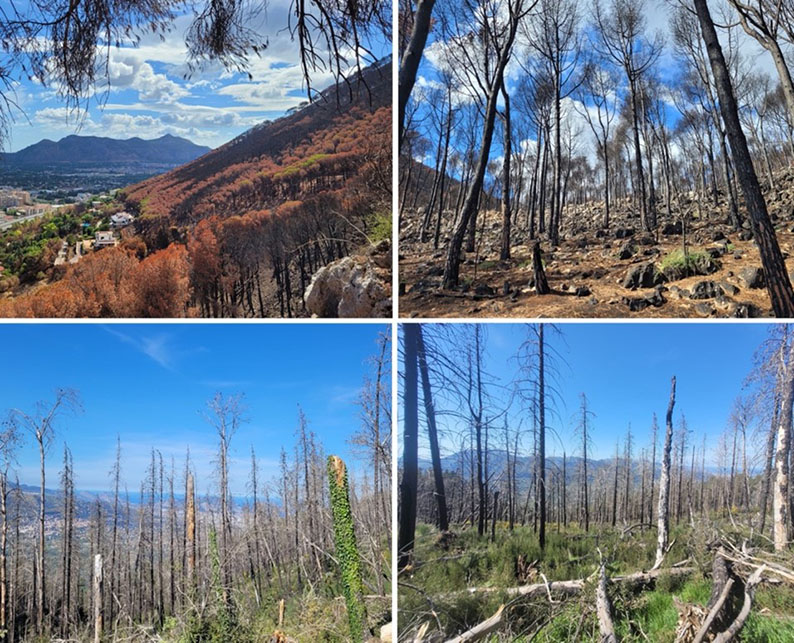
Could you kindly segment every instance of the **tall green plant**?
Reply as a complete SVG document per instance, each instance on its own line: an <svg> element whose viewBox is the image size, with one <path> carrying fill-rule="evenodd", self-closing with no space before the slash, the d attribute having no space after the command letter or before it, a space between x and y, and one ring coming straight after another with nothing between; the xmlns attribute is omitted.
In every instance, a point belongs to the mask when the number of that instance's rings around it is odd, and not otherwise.
<svg viewBox="0 0 794 643"><path fill-rule="evenodd" d="M364 640L367 627L367 621L360 561L349 498L348 478L344 462L338 456L329 456L327 465L335 535L335 544L336 554L339 564L348 614L351 640L360 642Z"/></svg>
<svg viewBox="0 0 794 643"><path fill-rule="evenodd" d="M212 527L209 534L209 543L212 572L212 590L214 594L216 612L215 619L211 627L210 642L215 643L229 643L237 639L235 617L224 586L222 582L221 565L216 532Z"/></svg>

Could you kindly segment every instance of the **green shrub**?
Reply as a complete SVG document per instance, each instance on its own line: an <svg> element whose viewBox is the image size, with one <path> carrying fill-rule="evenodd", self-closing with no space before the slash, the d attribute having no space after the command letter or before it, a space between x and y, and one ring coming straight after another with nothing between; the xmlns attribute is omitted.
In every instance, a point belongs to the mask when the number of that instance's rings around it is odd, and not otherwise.
<svg viewBox="0 0 794 643"><path fill-rule="evenodd" d="M682 588L685 579L683 577L664 572L662 572L656 579L656 590L662 592L669 594L677 593Z"/></svg>
<svg viewBox="0 0 794 643"><path fill-rule="evenodd" d="M376 244L384 240L392 241L392 217L390 212L386 211L378 211L371 214L367 222L368 236L372 243Z"/></svg>
<svg viewBox="0 0 794 643"><path fill-rule="evenodd" d="M672 281L695 275L708 275L718 270L720 266L719 262L714 259L707 253L703 251L689 251L685 256L683 250L679 249L670 253L663 258L659 265L659 270L668 280Z"/></svg>

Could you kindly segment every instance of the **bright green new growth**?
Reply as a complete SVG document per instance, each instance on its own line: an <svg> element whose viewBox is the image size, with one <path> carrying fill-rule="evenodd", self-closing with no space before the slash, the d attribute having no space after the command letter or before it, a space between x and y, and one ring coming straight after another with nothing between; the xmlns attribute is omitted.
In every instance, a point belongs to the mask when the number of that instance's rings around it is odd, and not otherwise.
<svg viewBox="0 0 794 643"><path fill-rule="evenodd" d="M360 562L349 499L347 472L343 461L336 456L328 456L328 472L331 504L334 524L336 556L339 562L348 614L351 640L360 642L364 640L367 619L363 596L363 587Z"/></svg>

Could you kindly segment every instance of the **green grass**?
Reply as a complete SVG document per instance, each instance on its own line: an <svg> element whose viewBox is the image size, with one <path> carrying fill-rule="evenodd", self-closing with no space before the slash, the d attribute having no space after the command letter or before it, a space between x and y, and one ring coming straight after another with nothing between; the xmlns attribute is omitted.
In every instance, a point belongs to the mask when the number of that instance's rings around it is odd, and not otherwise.
<svg viewBox="0 0 794 643"><path fill-rule="evenodd" d="M542 552L530 526L517 526L511 534L504 523L498 523L495 543L477 536L476 529L459 530L446 551L439 546L437 529L427 524L418 524L413 574L400 580L414 587L401 586L399 592L399 628L409 628L430 619L435 630L435 618L427 616L434 611L448 636L458 633L488 618L503 604L509 603L508 628L487 640L494 642L531 640L546 643L574 640L596 643L599 639L598 626L594 610L595 587L593 573L598 569L598 547L610 562L608 572L611 576L651 568L655 555L655 530L647 530L622 538L620 530L585 533L576 523L558 531L556 524L547 525L547 548ZM679 617L674 601L705 606L711 594L711 579L698 573L688 578L660 575L654 587L640 591L613 584L609 590L617 636L624 642L673 643ZM794 643L794 589L783 586L758 588L751 616L737 640L743 643ZM543 597L517 600L498 590L520 585L515 573L515 561L520 554L528 562L538 559L538 568L549 580L588 579L585 589L579 596L560 599L552 605ZM670 564L695 554L700 567L707 570L711 557L686 525L671 527L671 538L676 541L666 559ZM497 591L470 594L459 591L469 587L491 587ZM543 582L539 574L531 582Z"/></svg>
<svg viewBox="0 0 794 643"><path fill-rule="evenodd" d="M783 619L772 616L760 615L754 611L750 614L740 635L740 640L745 642L760 643L791 643L794 639L794 620L788 619Z"/></svg>

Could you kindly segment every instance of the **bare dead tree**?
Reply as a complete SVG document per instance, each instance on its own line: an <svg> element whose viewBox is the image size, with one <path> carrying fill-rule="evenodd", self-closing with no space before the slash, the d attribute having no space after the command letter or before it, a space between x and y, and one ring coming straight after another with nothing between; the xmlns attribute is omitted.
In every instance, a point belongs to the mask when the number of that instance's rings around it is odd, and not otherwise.
<svg viewBox="0 0 794 643"><path fill-rule="evenodd" d="M673 375L671 382L671 391L666 416L666 429L664 445L662 453L662 464L660 478L660 484L658 510L658 523L657 546L654 569L659 568L667 552L669 533L669 502L671 467L671 453L673 433L673 411L675 403L675 395L676 379Z"/></svg>
<svg viewBox="0 0 794 643"><path fill-rule="evenodd" d="M404 344L404 398L403 439L404 444L403 459L403 473L400 488L400 506L398 544L398 570L404 569L409 563L414 544L416 516L418 465L418 379L417 375L418 349L418 326L411 324L402 325Z"/></svg>
<svg viewBox="0 0 794 643"><path fill-rule="evenodd" d="M45 584L46 580L45 545L45 517L46 480L45 467L46 454L55 436L55 421L65 412L79 409L80 404L77 392L71 389L62 388L55 391L54 400L49 403L39 402L32 413L27 413L17 409L11 410L11 421L16 423L33 437L37 445L39 453L40 477L37 546L35 617L36 632L40 634L44 632L46 607L45 602L46 593Z"/></svg>

